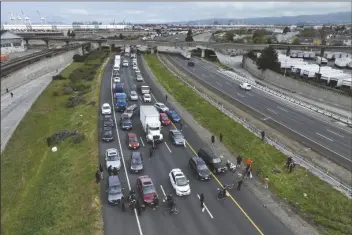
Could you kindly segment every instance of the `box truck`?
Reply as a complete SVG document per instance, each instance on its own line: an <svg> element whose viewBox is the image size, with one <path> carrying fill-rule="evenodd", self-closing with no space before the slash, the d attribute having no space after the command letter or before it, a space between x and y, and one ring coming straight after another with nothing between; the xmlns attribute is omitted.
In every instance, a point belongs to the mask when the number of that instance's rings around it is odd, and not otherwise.
<svg viewBox="0 0 352 235"><path fill-rule="evenodd" d="M142 126L142 128L146 135L147 142L150 142L159 143L163 141L163 136L161 133L161 125L160 120L159 113L154 106L150 105L141 105L140 108L140 119Z"/></svg>

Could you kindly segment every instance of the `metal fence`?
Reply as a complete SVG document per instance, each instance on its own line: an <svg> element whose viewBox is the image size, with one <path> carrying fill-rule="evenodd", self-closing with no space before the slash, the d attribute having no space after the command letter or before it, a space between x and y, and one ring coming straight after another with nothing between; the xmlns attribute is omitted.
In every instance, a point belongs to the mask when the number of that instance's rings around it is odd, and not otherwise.
<svg viewBox="0 0 352 235"><path fill-rule="evenodd" d="M346 195L347 197L352 198L352 188L348 186L343 184L343 183L324 172L306 160L301 156L294 153L288 148L285 145L266 136L267 143L274 147L281 152L287 156L292 157L297 164L311 172L314 175L318 177ZM160 59L157 53L158 60L173 74L185 84L206 100L215 107L229 117L238 123L242 125L248 130L259 138L261 138L261 131L238 117L233 113L227 109L221 104L213 100L204 93L199 90L194 86L179 76L174 72Z"/></svg>

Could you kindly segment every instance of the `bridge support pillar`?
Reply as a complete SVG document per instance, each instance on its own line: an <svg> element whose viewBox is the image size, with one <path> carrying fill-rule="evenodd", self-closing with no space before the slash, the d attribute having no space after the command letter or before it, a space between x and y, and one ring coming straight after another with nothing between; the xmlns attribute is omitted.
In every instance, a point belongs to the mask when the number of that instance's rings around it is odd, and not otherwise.
<svg viewBox="0 0 352 235"><path fill-rule="evenodd" d="M151 54L154 54L155 52L154 46L153 48L152 46L150 52L151 50Z"/></svg>
<svg viewBox="0 0 352 235"><path fill-rule="evenodd" d="M29 40L27 39L23 40L25 41L25 46L28 50L29 46Z"/></svg>
<svg viewBox="0 0 352 235"><path fill-rule="evenodd" d="M49 40L44 40L45 44L46 42L46 47L49 48Z"/></svg>
<svg viewBox="0 0 352 235"><path fill-rule="evenodd" d="M286 56L290 56L290 51L291 53L290 48L291 47L287 47L286 54Z"/></svg>
<svg viewBox="0 0 352 235"><path fill-rule="evenodd" d="M85 53L85 46L82 46L82 55L86 54Z"/></svg>
<svg viewBox="0 0 352 235"><path fill-rule="evenodd" d="M325 49L326 48L321 48L320 54L320 57L324 58L322 57L324 57Z"/></svg>
<svg viewBox="0 0 352 235"><path fill-rule="evenodd" d="M69 41L64 41L66 42L66 46L69 46Z"/></svg>
<svg viewBox="0 0 352 235"><path fill-rule="evenodd" d="M204 58L205 56L205 49L201 49L201 58Z"/></svg>
<svg viewBox="0 0 352 235"><path fill-rule="evenodd" d="M103 43L99 42L98 43L99 47L99 51L102 51L102 47L101 44Z"/></svg>

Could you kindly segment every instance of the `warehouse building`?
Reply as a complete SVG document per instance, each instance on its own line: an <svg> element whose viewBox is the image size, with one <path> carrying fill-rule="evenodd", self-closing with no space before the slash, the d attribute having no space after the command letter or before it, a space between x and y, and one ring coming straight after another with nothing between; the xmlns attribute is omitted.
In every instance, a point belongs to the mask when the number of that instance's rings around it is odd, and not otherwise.
<svg viewBox="0 0 352 235"><path fill-rule="evenodd" d="M6 31L1 31L1 54L5 54L6 55L17 52L24 52L26 49L24 45L25 45L23 38L9 31L4 30Z"/></svg>

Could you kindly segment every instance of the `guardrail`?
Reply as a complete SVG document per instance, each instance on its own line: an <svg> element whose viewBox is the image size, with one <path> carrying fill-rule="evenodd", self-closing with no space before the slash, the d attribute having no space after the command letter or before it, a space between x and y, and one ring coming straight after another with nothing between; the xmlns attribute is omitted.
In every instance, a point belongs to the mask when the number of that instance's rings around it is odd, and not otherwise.
<svg viewBox="0 0 352 235"><path fill-rule="evenodd" d="M292 103L313 111L314 111L318 113L334 119L346 124L350 126L352 126L352 121L349 117L345 117L326 110L323 110L315 106L299 100L294 99L284 94L279 91L275 91L264 86L257 84L254 80L250 79L240 76L234 72L226 70L221 69L217 70L224 75L239 81L244 82L251 84L251 86L255 88L271 94L275 96L286 100Z"/></svg>
<svg viewBox="0 0 352 235"><path fill-rule="evenodd" d="M308 170L314 175L318 177L346 195L348 198L352 198L352 188L340 182L336 179L329 175L307 161L301 156L294 153L288 148L285 145L266 136L266 142L280 151L287 156L292 157L297 164L304 168ZM190 88L193 90L215 107L229 117L238 123L242 125L248 130L259 138L261 138L261 130L258 129L252 126L248 123L242 120L229 110L222 105L208 97L207 95L199 90L194 86L179 76L166 65L160 58L157 53L157 56L160 62L174 75Z"/></svg>

